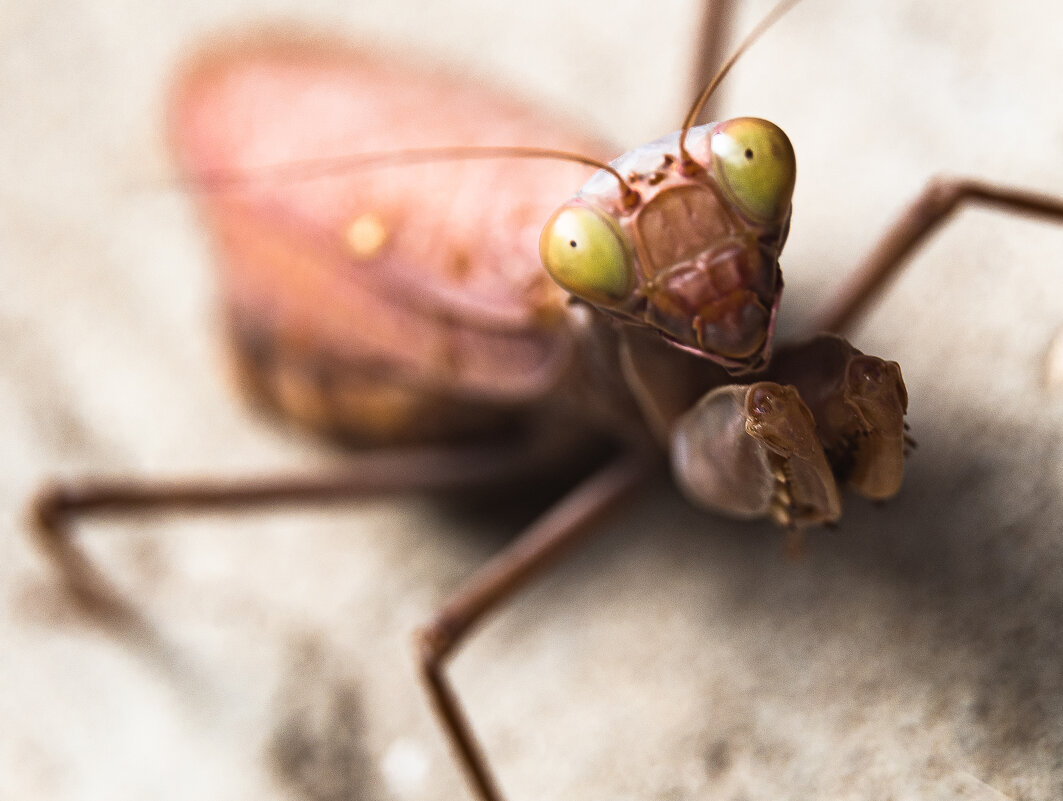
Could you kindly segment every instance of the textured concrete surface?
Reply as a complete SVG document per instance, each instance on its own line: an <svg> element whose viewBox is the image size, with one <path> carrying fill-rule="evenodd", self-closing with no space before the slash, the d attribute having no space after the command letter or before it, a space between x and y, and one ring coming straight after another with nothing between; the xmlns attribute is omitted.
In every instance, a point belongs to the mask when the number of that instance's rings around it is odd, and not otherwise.
<svg viewBox="0 0 1063 801"><path fill-rule="evenodd" d="M508 83L627 145L677 127L687 89L692 3L542 2L517 9L490 2L323 3L309 18L298 3L241 1L162 7L114 0L92 4L10 3L0 22L0 276L0 452L5 474L0 499L0 798L455 799L465 792L413 679L407 632L520 524L518 515L484 519L418 498L352 503L300 513L128 520L88 525L84 542L151 624L152 638L90 627L69 612L24 535L23 501L46 475L226 475L340 463L342 454L248 414L226 391L215 341L209 256L186 199L164 188L169 176L159 123L168 74L181 54L208 32L284 16L388 45L398 59L411 49ZM1063 783L1063 389L1045 383L1045 357L1063 325L1063 230L971 211L936 239L854 337L858 347L902 362L911 394L911 423L920 445L901 497L881 508L851 500L840 530L815 536L805 559L790 564L770 526L730 523L687 508L670 489L658 485L594 542L492 621L456 661L453 675L512 799L1059 799ZM960 173L1063 193L1063 105L1058 103L1063 5L1046 2L805 2L747 56L725 88L724 113L769 116L790 132L800 160L793 233L785 255L788 321L795 326L934 172ZM742 2L736 28L747 29L766 4Z"/></svg>

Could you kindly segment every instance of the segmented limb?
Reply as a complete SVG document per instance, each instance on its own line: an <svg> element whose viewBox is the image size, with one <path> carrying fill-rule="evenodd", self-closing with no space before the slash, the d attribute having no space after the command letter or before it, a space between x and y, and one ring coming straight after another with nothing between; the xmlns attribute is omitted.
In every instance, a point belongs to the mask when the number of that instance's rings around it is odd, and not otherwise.
<svg viewBox="0 0 1063 801"><path fill-rule="evenodd" d="M727 41L727 33L733 29L734 0L716 0L704 4L701 11L695 49L696 56L693 66L688 95L692 98L696 97L710 82L728 54L725 49ZM710 99L699 116L699 120L714 120L717 97Z"/></svg>
<svg viewBox="0 0 1063 801"><path fill-rule="evenodd" d="M939 177L931 180L918 197L889 229L861 266L852 275L829 306L821 313L813 332L844 333L867 308L905 264L908 258L929 236L945 224L956 210L966 204L979 205L1007 212L1034 216L1057 222L1063 222L1063 198L1054 197L965 179Z"/></svg>
<svg viewBox="0 0 1063 801"><path fill-rule="evenodd" d="M149 511L227 511L254 506L311 503L403 491L452 490L509 483L518 478L540 474L545 466L557 461L563 448L561 441L542 437L530 443L526 437L489 445L430 449L392 450L352 454L343 473L320 476L284 476L226 480L147 481L133 480L58 482L44 486L31 503L33 541L62 574L69 592L85 611L110 618L129 618L131 610L77 543L76 522L85 516L127 514Z"/></svg>
<svg viewBox="0 0 1063 801"><path fill-rule="evenodd" d="M503 801L503 797L481 751L459 700L444 672L447 660L476 623L507 600L531 579L592 530L595 522L645 480L657 467L657 460L642 453L629 453L620 457L586 480L546 512L511 544L469 578L442 606L431 622L417 632L415 641L421 675L446 733L478 797L483 801Z"/></svg>

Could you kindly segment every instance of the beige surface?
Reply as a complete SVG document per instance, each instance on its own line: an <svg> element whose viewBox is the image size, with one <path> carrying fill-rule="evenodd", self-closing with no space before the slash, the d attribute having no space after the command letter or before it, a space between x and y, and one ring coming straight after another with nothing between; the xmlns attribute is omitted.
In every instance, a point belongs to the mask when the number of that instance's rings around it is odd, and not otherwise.
<svg viewBox="0 0 1063 801"><path fill-rule="evenodd" d="M0 286L2 510L0 581L0 798L453 799L465 792L414 683L406 632L501 542L500 527L418 499L357 503L318 512L92 525L85 540L158 630L152 645L85 628L54 604L47 570L22 537L21 504L44 475L226 473L327 464L340 456L246 414L226 393L212 336L211 285L206 248L182 197L150 189L168 174L159 125L166 78L177 56L207 31L296 11L300 4L241 2L152 5L118 2L9 4L0 20ZM838 533L816 536L806 559L788 564L769 526L732 524L688 510L671 491L658 486L600 539L529 592L457 658L454 674L512 799L874 798L1057 799L1063 792L1063 390L1042 384L1045 354L1063 324L1063 231L972 212L940 237L855 337L857 346L903 363L919 447L901 498L880 509L853 501ZM1063 5L1047 2L805 2L743 62L727 87L725 112L770 116L792 135L800 163L793 234L784 259L791 321L852 264L896 210L935 172L965 173L1063 193L1063 105L1058 103ZM539 2L517 10L486 1L406 3L324 3L314 23L442 56L507 81L628 145L673 128L681 113L691 3ZM748 28L765 4L744 4L739 27Z"/></svg>

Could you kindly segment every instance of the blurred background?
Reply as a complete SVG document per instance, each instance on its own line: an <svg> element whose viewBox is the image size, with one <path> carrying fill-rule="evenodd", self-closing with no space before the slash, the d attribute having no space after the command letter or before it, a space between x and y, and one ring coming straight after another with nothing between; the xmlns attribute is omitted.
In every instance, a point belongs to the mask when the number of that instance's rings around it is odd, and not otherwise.
<svg viewBox="0 0 1063 801"><path fill-rule="evenodd" d="M228 475L342 465L343 452L247 412L225 385L207 243L169 165L162 127L169 75L205 36L279 21L341 34L389 59L439 63L473 81L489 80L627 148L679 127L689 98L700 5L690 0L512 4L484 0L296 3L240 0L159 5L107 0L95 3L28 2L7 7L0 20L0 461L0 798L454 799L466 792L414 679L408 632L521 525L520 513L486 520L419 497L354 502L298 512L127 519L84 525L84 544L142 613L153 635L98 629L72 613L25 534L25 499L48 477ZM1057 799L1063 787L1063 388L1047 379L1047 357L1063 326L1063 229L970 210L934 240L852 338L857 347L903 364L917 450L901 497L881 508L850 499L839 531L814 534L805 558L790 563L769 524L736 524L691 510L663 483L608 525L608 531L494 618L456 659L452 673L504 787L514 798L872 798ZM786 327L795 329L934 173L964 174L1063 195L1063 110L1056 81L1063 72L1063 7L1043 0L941 2L805 0L744 58L721 90L721 114L768 116L789 132L800 162L792 234L784 255ZM771 4L736 0L730 42L744 34Z"/></svg>

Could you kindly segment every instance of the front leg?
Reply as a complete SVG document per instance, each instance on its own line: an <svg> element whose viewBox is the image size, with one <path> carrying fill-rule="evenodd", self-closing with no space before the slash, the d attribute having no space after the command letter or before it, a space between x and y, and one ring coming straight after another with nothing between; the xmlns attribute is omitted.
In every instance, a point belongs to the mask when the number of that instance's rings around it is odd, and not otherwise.
<svg viewBox="0 0 1063 801"><path fill-rule="evenodd" d="M816 420L795 388L768 381L759 381L750 385L731 384L711 390L674 423L670 452L675 481L686 496L696 504L734 517L750 519L768 517L792 532L803 526L836 521L842 512L837 483L816 432Z"/></svg>
<svg viewBox="0 0 1063 801"><path fill-rule="evenodd" d="M840 337L824 334L803 343L780 348L768 372L774 380L794 387L808 407L815 421L817 436L823 447L836 480L862 496L875 500L886 500L900 491L904 470L904 458L915 443L908 434L906 421L908 397L899 364L862 353Z"/></svg>
<svg viewBox="0 0 1063 801"><path fill-rule="evenodd" d="M749 385L728 385L711 390L674 423L671 440L672 467L678 484L693 502L740 518L769 517L792 533L808 525L834 523L841 515L840 486L847 485L860 495L877 500L891 497L900 489L906 452L912 443L906 432L907 395L898 364L862 354L838 336L824 335L803 344L780 350L761 380Z"/></svg>

